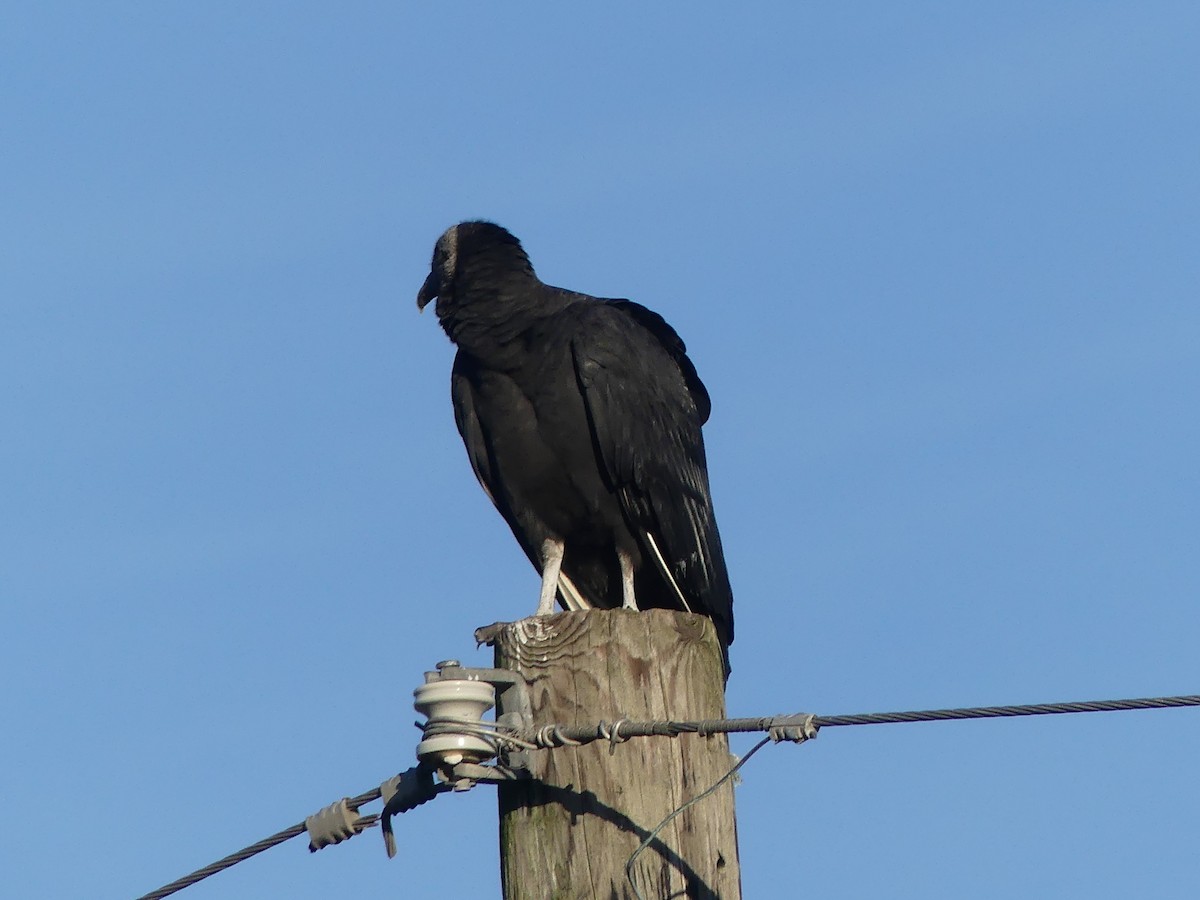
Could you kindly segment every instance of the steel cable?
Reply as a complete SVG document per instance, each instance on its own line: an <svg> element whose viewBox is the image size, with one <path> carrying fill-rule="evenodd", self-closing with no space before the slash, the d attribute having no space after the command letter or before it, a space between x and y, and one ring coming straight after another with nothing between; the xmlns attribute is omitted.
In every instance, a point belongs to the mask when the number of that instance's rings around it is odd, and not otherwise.
<svg viewBox="0 0 1200 900"><path fill-rule="evenodd" d="M509 729L490 723L478 723L480 736L523 742L545 749L584 744L599 740L609 741L613 745L638 736L676 736L687 733L701 734L763 732L785 733L804 717L790 715L691 721L604 721L584 726L554 725ZM812 717L811 722L816 728L846 726L1119 711L1200 706L1200 695L1180 695L1154 698L981 707L973 707ZM307 823L301 822L257 842L137 899L159 900L305 832ZM348 807L356 809L383 796L379 787L347 800ZM709 790L685 804L685 808L710 793L731 776L759 748L760 744ZM364 815L360 821L364 828L378 823L379 815ZM677 814L678 810L654 830L638 852Z"/></svg>

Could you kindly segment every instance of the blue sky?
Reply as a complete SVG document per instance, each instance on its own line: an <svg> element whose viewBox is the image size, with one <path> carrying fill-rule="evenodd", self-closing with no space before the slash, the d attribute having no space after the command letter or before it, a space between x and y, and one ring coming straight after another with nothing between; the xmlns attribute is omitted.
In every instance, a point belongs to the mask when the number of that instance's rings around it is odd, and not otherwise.
<svg viewBox="0 0 1200 900"><path fill-rule="evenodd" d="M532 612L539 582L472 477L449 411L450 343L414 303L437 234L460 218L489 217L520 235L545 281L652 306L681 331L715 402L705 440L739 618L728 698L730 714L831 713L1197 692L1200 573L1198 202L1200 198L1200 10L1190 3L599 5L216 3L25 4L0 12L0 412L1 787L6 891L16 896L132 898L412 765L411 689L439 658L489 663L470 639L475 626ZM737 798L745 896L903 897L1196 896L1198 712L1182 711L831 730L806 747L768 747L746 766ZM498 895L494 796L483 788L426 806L398 821L399 859L387 861L376 833L310 857L299 839L187 890L185 898Z"/></svg>

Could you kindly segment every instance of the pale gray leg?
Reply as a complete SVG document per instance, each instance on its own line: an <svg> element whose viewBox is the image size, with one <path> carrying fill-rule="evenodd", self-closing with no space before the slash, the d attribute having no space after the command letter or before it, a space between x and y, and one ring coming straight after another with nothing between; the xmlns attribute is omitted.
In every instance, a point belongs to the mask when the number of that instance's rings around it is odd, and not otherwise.
<svg viewBox="0 0 1200 900"><path fill-rule="evenodd" d="M621 573L623 601L622 608L637 611L638 609L634 592L634 571L631 557L625 552L618 550L618 557Z"/></svg>
<svg viewBox="0 0 1200 900"><path fill-rule="evenodd" d="M565 542L548 539L543 542L541 550L542 564L542 582L539 602L535 615L540 616L552 615L555 611L555 602L559 576L565 550Z"/></svg>

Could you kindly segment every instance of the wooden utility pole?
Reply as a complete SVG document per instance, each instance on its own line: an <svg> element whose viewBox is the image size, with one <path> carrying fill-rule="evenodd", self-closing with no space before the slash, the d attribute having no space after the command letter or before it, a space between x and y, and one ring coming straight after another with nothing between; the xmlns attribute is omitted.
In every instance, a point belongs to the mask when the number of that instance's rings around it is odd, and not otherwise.
<svg viewBox="0 0 1200 900"><path fill-rule="evenodd" d="M499 794L502 881L504 900L633 900L636 896L626 877L625 863L645 837L667 816L717 781L734 764L725 735L684 734L677 737L638 737L616 745L604 742L532 752L532 779L501 784ZM725 717L724 682L720 649L710 621L702 616L669 611L592 610L519 621L489 630L495 647L496 666L520 672L529 680L534 724L583 724L619 720L699 720ZM675 818L638 857L633 874L644 899L691 898L698 900L740 900L740 879L732 781Z"/></svg>

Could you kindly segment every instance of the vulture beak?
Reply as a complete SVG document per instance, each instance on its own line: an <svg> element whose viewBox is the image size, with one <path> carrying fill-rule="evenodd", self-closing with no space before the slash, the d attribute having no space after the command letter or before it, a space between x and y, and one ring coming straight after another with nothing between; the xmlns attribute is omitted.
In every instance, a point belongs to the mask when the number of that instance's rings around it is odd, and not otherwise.
<svg viewBox="0 0 1200 900"><path fill-rule="evenodd" d="M417 296L417 304L419 311L423 311L426 306L435 298L438 296L440 289L440 280L436 272L431 271L421 288Z"/></svg>

